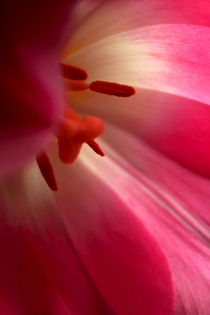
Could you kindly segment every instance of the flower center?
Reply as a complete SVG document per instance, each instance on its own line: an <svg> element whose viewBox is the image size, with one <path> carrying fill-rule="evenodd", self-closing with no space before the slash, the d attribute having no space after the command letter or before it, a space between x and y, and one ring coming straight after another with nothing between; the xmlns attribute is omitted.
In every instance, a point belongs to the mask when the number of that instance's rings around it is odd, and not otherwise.
<svg viewBox="0 0 210 315"><path fill-rule="evenodd" d="M100 135L104 130L104 126L102 120L93 116L86 116L81 119L79 117L70 107L66 106L63 116L59 123L56 135L58 142L58 151L60 160L64 163L71 163L75 161L79 153L83 143L85 143L96 153L101 156L104 156L103 151L94 139ZM131 86L119 84L114 82L100 81L94 81L89 84L86 81L88 74L84 69L71 65L61 64L61 70L65 83L65 89L73 91L80 91L89 89L94 92L120 97L129 97L135 94L135 89ZM50 189L54 191L58 190L58 186L55 177L53 168L49 159L45 151L36 156L36 160L42 175Z"/></svg>

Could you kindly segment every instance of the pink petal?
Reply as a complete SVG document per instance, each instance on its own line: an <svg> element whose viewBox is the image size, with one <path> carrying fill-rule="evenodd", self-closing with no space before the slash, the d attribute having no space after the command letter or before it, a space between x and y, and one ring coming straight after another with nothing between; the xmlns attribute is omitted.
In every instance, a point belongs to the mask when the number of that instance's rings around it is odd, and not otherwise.
<svg viewBox="0 0 210 315"><path fill-rule="evenodd" d="M89 81L98 80L104 80L118 82L124 84L130 84L136 88L136 95L126 99L121 99L114 97L99 95L93 92L85 92L78 97L76 92L70 95L72 101L76 106L77 110L82 110L84 114L91 114L119 125L141 136L153 146L171 158L191 169L205 176L210 176L210 146L208 145L210 136L210 111L209 107L210 101L209 87L210 83L210 57L209 53L210 29L206 27L187 25L161 25L150 27L140 28L104 39L68 57L68 61L78 64L89 71Z"/></svg>
<svg viewBox="0 0 210 315"><path fill-rule="evenodd" d="M151 235L144 222L138 219L130 207L123 202L119 194L113 191L111 186L107 184L77 160L73 165L64 167L58 160L56 171L60 187L58 194L55 196L58 202L58 206L62 211L65 223L75 248L94 282L110 306L116 314L152 314L171 314L172 308L173 292L171 282L170 271L168 267L167 261L163 255L161 247Z"/></svg>
<svg viewBox="0 0 210 315"><path fill-rule="evenodd" d="M4 173L14 169L22 164L30 157L34 154L49 140L53 129L63 109L63 90L59 76L59 71L57 63L58 54L69 26L69 20L74 1L65 1L61 2L56 0L50 1L32 3L24 0L14 2L9 0L0 5L2 14L1 41L2 46L1 53L1 101L0 136L0 163L1 167L0 172Z"/></svg>
<svg viewBox="0 0 210 315"><path fill-rule="evenodd" d="M209 187L209 181L185 169L164 157L129 134L113 128L106 142L112 144L112 148L104 141L99 143L107 155L102 159L86 149L74 166L70 167L68 171L60 165L57 171L58 181L61 186L60 193L57 197L67 228L75 247L95 282L116 313L124 314L119 305L123 307L125 314L139 314L138 307L134 295L130 296L124 285L126 280L130 292L135 292L130 286L135 285L141 293L138 298L145 295L138 286L139 282L149 281L152 287L156 278L159 284L163 279L159 273L150 278L144 269L144 263L148 265L152 260L155 264L152 268L159 268L159 261L155 257L154 244L150 243L148 232L162 249L169 263L173 281L175 296L174 315L187 314L198 315L206 315L210 305L209 297L210 283L209 263L210 257L209 242L210 238L209 229L210 221L209 206L210 202ZM142 254L146 245L153 257L144 256L138 261L139 249ZM161 298L156 307L156 314L161 308ZM119 301L116 292L120 292L120 297L126 295L126 298ZM144 270L145 277L140 280L139 273ZM71 208L67 203L71 199ZM162 309L159 314L165 314ZM134 271L135 277L131 278ZM131 284L127 279L132 279ZM136 261L138 266L136 270Z"/></svg>
<svg viewBox="0 0 210 315"><path fill-rule="evenodd" d="M203 178L177 165L173 162L165 158L140 141L136 138L115 128L110 128L112 132L106 137L106 141L116 150L110 150L104 143L100 143L109 158L115 161L120 168L124 170L124 174L120 179L120 183L113 180L110 176L117 177L114 171L116 164L113 167L109 172L104 173L102 169L107 169L105 165L101 169L100 173L108 182L112 183L113 189L121 191L124 201L132 205L134 213L138 213L141 220L143 220L157 240L159 240L170 263L172 271L175 288L176 297L175 302L175 314L207 314L210 307L210 302L208 296L210 288L210 271L209 267L210 257L209 240L210 242L210 219L209 206L210 202L209 185L209 180ZM128 174L132 179L128 180Z"/></svg>
<svg viewBox="0 0 210 315"><path fill-rule="evenodd" d="M183 23L185 24L210 25L210 6L208 0L178 0L174 1L168 0L161 0L155 1L149 0L135 0L123 1L123 5L121 0L82 0L77 3L74 24L74 32L69 40L69 45L67 51L76 51L90 44L108 36L139 27L151 25L172 23L177 24ZM116 20L116 13L118 17Z"/></svg>
<svg viewBox="0 0 210 315"><path fill-rule="evenodd" d="M55 208L52 197L44 183L42 184L40 175L34 166L30 172L26 171L24 178L19 175L10 178L1 183L0 193L1 197L0 210L1 221L0 226L1 231L0 244L1 257L0 264L0 313L7 315L36 315L41 314L48 315L96 315L100 314L105 315L112 315L113 313L97 289L89 276L75 250L71 240Z"/></svg>

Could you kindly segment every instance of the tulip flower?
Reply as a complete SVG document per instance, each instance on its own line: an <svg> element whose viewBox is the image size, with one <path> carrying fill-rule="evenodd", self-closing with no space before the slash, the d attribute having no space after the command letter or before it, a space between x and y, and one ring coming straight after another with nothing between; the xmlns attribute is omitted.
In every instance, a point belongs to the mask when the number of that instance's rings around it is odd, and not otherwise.
<svg viewBox="0 0 210 315"><path fill-rule="evenodd" d="M210 233L210 145L210 6L207 0L180 0L104 1L94 0L9 1L1 5L3 14L2 55L1 64L3 73L1 87L0 196L0 251L0 313L8 315L56 315L60 314L87 315L208 315L210 311L210 251L209 247Z"/></svg>

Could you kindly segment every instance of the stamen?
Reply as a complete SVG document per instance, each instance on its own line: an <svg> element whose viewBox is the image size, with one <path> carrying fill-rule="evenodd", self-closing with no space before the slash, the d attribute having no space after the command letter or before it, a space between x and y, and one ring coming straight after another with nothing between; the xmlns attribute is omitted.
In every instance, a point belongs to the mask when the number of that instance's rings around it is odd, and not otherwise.
<svg viewBox="0 0 210 315"><path fill-rule="evenodd" d="M44 151L36 157L36 160L39 167L41 173L47 184L51 190L56 191L58 190L57 183L55 178L54 171L51 164L49 159L46 153Z"/></svg>
<svg viewBox="0 0 210 315"><path fill-rule="evenodd" d="M93 140L89 140L86 142L93 150L95 152L101 156L103 157L105 155L104 153L98 144L92 139Z"/></svg>
<svg viewBox="0 0 210 315"><path fill-rule="evenodd" d="M103 94L112 95L120 97L127 97L131 96L135 94L135 90L132 86L124 85L112 82L102 81L94 81L89 85L89 89L93 91L98 92Z"/></svg>
<svg viewBox="0 0 210 315"><path fill-rule="evenodd" d="M61 64L62 74L62 76L68 79L73 80L86 80L88 76L86 71L83 69L75 66L63 64Z"/></svg>

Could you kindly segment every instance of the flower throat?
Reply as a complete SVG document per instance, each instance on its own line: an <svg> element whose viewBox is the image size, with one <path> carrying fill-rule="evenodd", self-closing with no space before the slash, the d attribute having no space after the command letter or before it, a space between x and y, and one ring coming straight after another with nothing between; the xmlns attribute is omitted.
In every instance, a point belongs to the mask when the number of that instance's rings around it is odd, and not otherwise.
<svg viewBox="0 0 210 315"><path fill-rule="evenodd" d="M84 142L96 153L101 156L104 156L103 151L94 139L100 135L104 130L104 126L102 120L93 116L86 116L81 119L78 116L71 108L66 105L64 113L59 123L56 135L58 144L58 149L59 157L63 163L72 163L77 157ZM61 69L62 75L65 81L66 90L77 91L90 90L94 92L100 93L112 96L123 97L129 97L135 94L135 89L131 86L119 84L114 82L102 81L94 81L89 84L86 82L88 75L84 69L71 65L61 64ZM56 191L58 190L58 186L52 165L45 151L43 151L37 155L36 160L41 173L45 181L51 190Z"/></svg>

